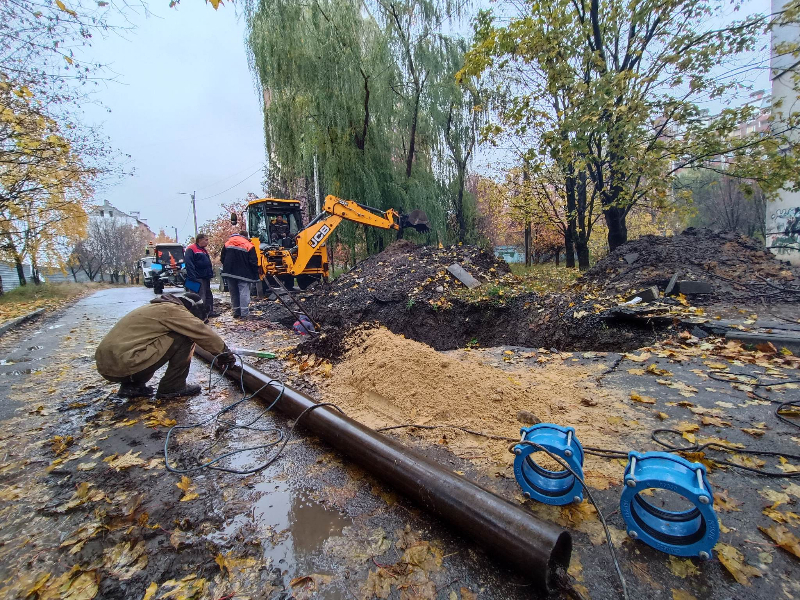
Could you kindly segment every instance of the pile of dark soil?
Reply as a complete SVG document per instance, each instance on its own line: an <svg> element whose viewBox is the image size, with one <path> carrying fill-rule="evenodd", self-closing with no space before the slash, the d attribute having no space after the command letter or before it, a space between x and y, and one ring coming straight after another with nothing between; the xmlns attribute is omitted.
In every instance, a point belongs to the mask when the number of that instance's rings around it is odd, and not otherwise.
<svg viewBox="0 0 800 600"><path fill-rule="evenodd" d="M508 264L476 246L452 246L448 248L437 248L429 246L418 246L407 240L398 240L380 253L364 260L351 270L339 277L321 292L329 298L335 298L335 304L342 306L362 306L371 302L386 302L412 299L416 302L437 299L464 285L456 279L446 270L448 266L458 263L481 283L497 283L502 276L509 274Z"/></svg>
<svg viewBox="0 0 800 600"><path fill-rule="evenodd" d="M578 282L579 286L607 295L625 294L655 285L663 292L672 276L677 272L682 280L708 281L712 286L713 294L705 298L707 303L713 303L725 298L732 300L744 300L764 297L771 300L792 301L800 300L798 291L780 289L796 287L800 276L800 270L794 269L787 263L778 259L758 241L730 232L716 232L706 229L688 228L679 235L664 237L649 235L631 241L618 248L588 271Z"/></svg>
<svg viewBox="0 0 800 600"><path fill-rule="evenodd" d="M467 288L447 271L447 267L455 263L460 264L466 271L483 284L499 283L503 277L511 277L507 264L493 255L475 246L455 246L447 248L436 248L428 246L417 246L406 240L399 240L380 253L368 258L326 286L317 287L308 302L309 309L317 322L340 327L372 320L383 315L385 306L401 304L409 309L419 304L444 304L456 289Z"/></svg>

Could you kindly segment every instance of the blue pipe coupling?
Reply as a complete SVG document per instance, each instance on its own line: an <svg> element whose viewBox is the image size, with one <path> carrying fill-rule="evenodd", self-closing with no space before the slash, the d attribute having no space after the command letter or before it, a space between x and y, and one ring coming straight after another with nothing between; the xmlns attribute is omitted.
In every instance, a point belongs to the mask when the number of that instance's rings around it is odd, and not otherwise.
<svg viewBox="0 0 800 600"><path fill-rule="evenodd" d="M708 480L705 466L666 452L650 452L644 453L630 452L624 476L624 488L620 502L620 507L629 537L640 540L654 548L670 555L711 559L713 548L719 537L719 523L713 506L714 496ZM659 498L663 506L659 507L647 500L643 494L647 490L665 490L672 494L649 495L652 499Z"/></svg>
<svg viewBox="0 0 800 600"><path fill-rule="evenodd" d="M522 441L514 447L514 471L516 479L523 491L524 496L546 504L558 506L583 502L583 485L569 470L560 470L554 471L543 468L535 460L536 453L542 452L538 448L521 442L527 441L540 445L560 458L583 480L584 451L572 427L563 427L553 424L544 423L520 429Z"/></svg>

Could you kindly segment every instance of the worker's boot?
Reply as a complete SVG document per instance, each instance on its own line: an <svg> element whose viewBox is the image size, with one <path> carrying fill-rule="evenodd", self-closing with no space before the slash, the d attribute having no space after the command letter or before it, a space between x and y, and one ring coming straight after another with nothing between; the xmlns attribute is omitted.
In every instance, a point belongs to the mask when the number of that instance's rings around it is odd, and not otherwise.
<svg viewBox="0 0 800 600"><path fill-rule="evenodd" d="M142 384L132 383L122 383L117 393L117 396L125 398L147 397L152 396L154 391L153 387Z"/></svg>
<svg viewBox="0 0 800 600"><path fill-rule="evenodd" d="M156 395L156 398L161 399L169 399L187 396L195 396L201 394L201 386L196 384L187 384L185 387L179 390L171 391L163 391L159 390Z"/></svg>

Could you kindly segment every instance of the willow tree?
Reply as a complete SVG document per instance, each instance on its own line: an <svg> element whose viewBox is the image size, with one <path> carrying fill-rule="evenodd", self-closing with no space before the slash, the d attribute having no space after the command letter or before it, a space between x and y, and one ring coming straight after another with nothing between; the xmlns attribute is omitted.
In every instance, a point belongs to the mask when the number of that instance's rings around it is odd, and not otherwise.
<svg viewBox="0 0 800 600"><path fill-rule="evenodd" d="M444 164L446 122L438 120L433 90L446 79L450 87L456 69L450 68L440 28L446 7L419 0L367 3L353 1L315 0L309 3L294 0L254 0L247 5L248 41L253 69L264 98L264 122L272 193L285 192L295 184L320 190L321 197L329 193L354 199L380 209L393 208L406 211L421 208L429 214L434 230L430 237L444 239L448 212L453 208L449 191L454 175ZM351 246L364 237L371 251L380 248L387 235L374 229L360 234L353 225L345 224L337 231Z"/></svg>
<svg viewBox="0 0 800 600"><path fill-rule="evenodd" d="M480 21L478 41L467 59L467 72L477 75L491 72L498 81L505 72L516 76L515 86L501 85L511 108L505 111L513 128L537 130L542 154L556 161L568 176L577 167L579 187L584 174L600 199L612 250L627 240L626 216L637 203L667 201L675 175L686 167L719 168L718 156L727 155L726 173L756 181L765 190L778 190L798 169L797 145L791 142L791 129L797 125L796 119L765 134L734 135L739 125L753 118L755 108L735 102L744 88L740 77L732 76L758 48L772 20L769 15L757 14L733 21L726 13L743 5L741 1L703 0L556 0L548 2L529 0L522 4L519 15L500 27L486 14ZM711 100L727 107L710 117L701 108Z"/></svg>

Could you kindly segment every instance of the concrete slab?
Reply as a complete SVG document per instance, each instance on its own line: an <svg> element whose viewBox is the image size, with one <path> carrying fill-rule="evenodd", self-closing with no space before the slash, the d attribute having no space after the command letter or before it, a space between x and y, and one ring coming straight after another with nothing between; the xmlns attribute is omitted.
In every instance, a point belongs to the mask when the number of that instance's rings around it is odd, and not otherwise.
<svg viewBox="0 0 800 600"><path fill-rule="evenodd" d="M476 279L461 266L457 263L455 263L446 268L450 273L469 288L473 289L480 286L482 284Z"/></svg>

